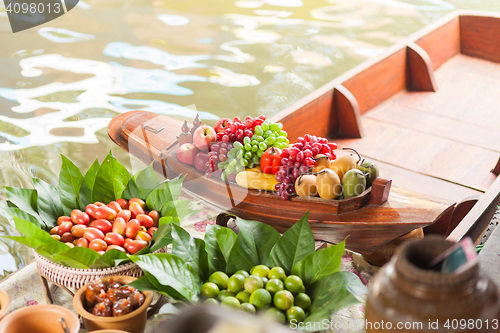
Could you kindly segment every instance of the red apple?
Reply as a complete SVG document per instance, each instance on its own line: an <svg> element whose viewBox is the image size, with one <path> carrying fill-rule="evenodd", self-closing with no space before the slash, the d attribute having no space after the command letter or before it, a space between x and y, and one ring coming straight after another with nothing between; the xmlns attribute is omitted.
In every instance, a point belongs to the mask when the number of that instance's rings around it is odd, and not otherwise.
<svg viewBox="0 0 500 333"><path fill-rule="evenodd" d="M223 132L227 126L230 121L231 120L227 118L223 118L219 120L215 123L214 129L216 133Z"/></svg>
<svg viewBox="0 0 500 333"><path fill-rule="evenodd" d="M217 137L216 138L216 134L215 130L211 127L207 125L201 125L201 126L197 128L193 134L193 142L194 146L202 151L208 151L211 142L215 142Z"/></svg>
<svg viewBox="0 0 500 333"><path fill-rule="evenodd" d="M197 154L199 151L193 144L189 143L183 143L179 148L177 152L177 158L182 162L190 165L194 165L195 158Z"/></svg>
<svg viewBox="0 0 500 333"><path fill-rule="evenodd" d="M196 156L194 161L194 165L197 170L204 172L206 172L208 168L209 158L209 157L208 153L203 152L199 152Z"/></svg>

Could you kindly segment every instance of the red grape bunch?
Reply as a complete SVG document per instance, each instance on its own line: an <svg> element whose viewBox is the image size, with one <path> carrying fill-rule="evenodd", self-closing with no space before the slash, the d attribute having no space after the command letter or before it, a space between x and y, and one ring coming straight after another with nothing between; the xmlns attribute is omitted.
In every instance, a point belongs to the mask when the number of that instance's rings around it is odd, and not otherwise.
<svg viewBox="0 0 500 333"><path fill-rule="evenodd" d="M328 143L328 139L307 134L303 137L299 137L296 143L291 146L291 147L283 149L282 154L281 166L276 174L276 179L278 182L275 187L279 196L285 200L296 193L294 186L296 179L302 174L308 172L308 170L316 165L316 161L312 158L319 154L323 154L327 156L332 160L336 159L336 156L333 151L338 148L335 143Z"/></svg>
<svg viewBox="0 0 500 333"><path fill-rule="evenodd" d="M236 116L233 120L229 122L223 132L217 133L217 141L226 142L233 142L238 141L242 144L244 137L250 137L254 134L255 126L262 124L266 119L264 115L260 115L259 117L253 118L248 115L243 123L240 118Z"/></svg>

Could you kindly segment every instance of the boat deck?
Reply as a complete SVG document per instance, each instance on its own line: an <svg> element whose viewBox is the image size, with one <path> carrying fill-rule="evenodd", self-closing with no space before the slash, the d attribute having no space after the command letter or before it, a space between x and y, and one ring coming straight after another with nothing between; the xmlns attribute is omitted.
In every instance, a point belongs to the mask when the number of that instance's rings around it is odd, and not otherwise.
<svg viewBox="0 0 500 333"><path fill-rule="evenodd" d="M394 184L410 190L457 201L486 191L497 177L491 171L500 157L500 68L497 63L458 54L440 67L434 73L438 91L432 92L403 90L378 106L367 112L361 117L365 135L361 138L335 139L340 146L355 148L368 158L379 161L382 178L393 179Z"/></svg>

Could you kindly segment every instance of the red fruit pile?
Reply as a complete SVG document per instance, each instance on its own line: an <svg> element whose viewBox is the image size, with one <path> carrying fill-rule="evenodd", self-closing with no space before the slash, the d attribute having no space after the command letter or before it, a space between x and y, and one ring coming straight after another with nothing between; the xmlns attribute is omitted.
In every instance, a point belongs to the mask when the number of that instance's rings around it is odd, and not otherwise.
<svg viewBox="0 0 500 333"><path fill-rule="evenodd" d="M228 142L233 142L238 141L242 144L244 137L251 137L254 133L255 126L262 124L266 119L264 115L260 115L259 117L253 118L248 115L243 123L239 117L234 117L232 121L227 121L227 123L223 130L217 133L217 141Z"/></svg>
<svg viewBox="0 0 500 333"><path fill-rule="evenodd" d="M293 147L283 148L281 156L281 165L276 175L276 179L278 182L275 187L279 196L285 200L287 199L295 193L294 185L296 180L301 174L306 172L311 168L315 166L317 162L312 158L319 154L323 154L327 156L332 160L336 159L336 156L333 151L338 148L335 143L328 143L327 138L318 137L307 134L303 137L299 137L296 143L291 146Z"/></svg>
<svg viewBox="0 0 500 333"><path fill-rule="evenodd" d="M85 207L85 213L76 208L71 212L71 216L62 216L57 219L57 226L51 229L50 233L53 238L72 246L87 247L96 251L101 254L110 249L115 249L133 254L150 245L153 235L157 228L160 215L156 210L146 211L146 203L138 198L133 198L128 201L124 199L119 199L111 202L107 205L98 201Z"/></svg>

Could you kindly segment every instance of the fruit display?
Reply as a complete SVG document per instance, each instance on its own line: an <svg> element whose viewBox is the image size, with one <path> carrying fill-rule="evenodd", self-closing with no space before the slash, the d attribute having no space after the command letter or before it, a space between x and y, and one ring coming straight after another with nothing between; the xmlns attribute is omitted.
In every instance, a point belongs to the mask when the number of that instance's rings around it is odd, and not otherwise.
<svg viewBox="0 0 500 333"><path fill-rule="evenodd" d="M306 134L291 145L281 123L271 123L262 116L255 118L247 117L244 123L236 116L232 121L226 118L219 120L212 131L202 124L198 129L194 123L193 143L184 143L178 148L177 156L180 161L192 165L209 177L215 175L227 182L234 182L245 188L275 192L284 200L294 196L315 197L330 200L345 199L362 194L378 176L379 170L375 162L362 159L356 151L348 148L351 152L337 158L335 152L337 145L324 138ZM200 148L199 142L206 142L209 147L208 153Z"/></svg>
<svg viewBox="0 0 500 333"><path fill-rule="evenodd" d="M51 237L62 242L71 247L86 247L96 251L100 254L104 254L108 250L115 249L125 253L134 254L150 245L153 236L158 226L160 215L156 210L147 211L145 202L138 198L132 198L128 201L121 198L106 205L100 202L88 204L83 212L78 209L72 210L70 216L60 216L57 220L57 225L50 230Z"/></svg>
<svg viewBox="0 0 500 333"><path fill-rule="evenodd" d="M278 266L270 268L265 265L257 265L248 272L243 270L238 271L230 277L222 271L213 272L207 281L200 287L200 295L209 303L230 307L254 314L258 312L263 312L272 319L281 323L299 323L304 321L307 311L311 304L311 300L307 293L302 279L295 275L287 276L284 269Z"/></svg>
<svg viewBox="0 0 500 333"><path fill-rule="evenodd" d="M142 292L132 286L124 285L111 279L105 283L99 278L87 285L85 291L85 309L94 315L105 317L116 317L125 315L135 310L144 304L145 296Z"/></svg>

